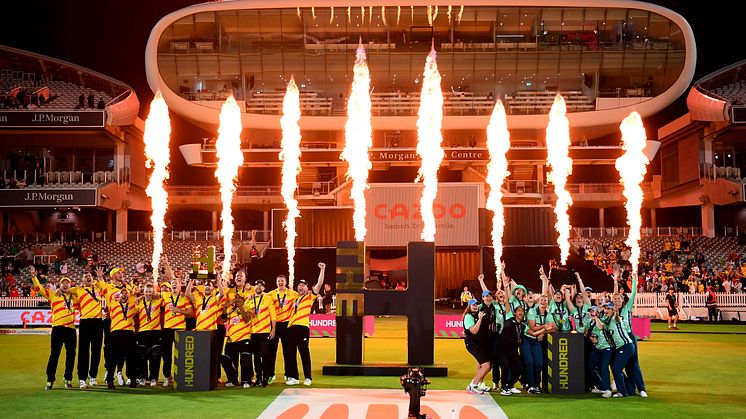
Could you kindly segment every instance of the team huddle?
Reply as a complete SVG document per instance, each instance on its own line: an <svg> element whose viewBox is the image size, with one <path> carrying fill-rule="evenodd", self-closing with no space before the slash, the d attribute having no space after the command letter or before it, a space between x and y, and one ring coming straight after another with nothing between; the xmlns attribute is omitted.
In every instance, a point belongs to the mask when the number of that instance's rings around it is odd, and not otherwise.
<svg viewBox="0 0 746 419"><path fill-rule="evenodd" d="M56 286L40 284L33 265L30 269L33 285L40 294L49 300L52 314L51 352L47 366L47 391L53 387L59 358L64 345L66 353L64 377L64 386L72 389L77 339L78 347L78 381L81 389L96 385L103 344L105 380L109 389L116 389L115 384L132 386L157 386L162 362L163 387L172 385L173 348L175 333L181 329L215 331L220 345L218 360L227 377L226 386L265 387L275 381L275 364L278 345L282 342L286 385L301 384L296 355L300 355L304 376L304 385L310 386L312 381L309 345L309 322L312 306L323 283L326 264L319 263L320 272L316 284L310 286L304 279L298 280L297 291L287 287L287 280L282 274L276 277L276 289L266 293L264 280L257 279L253 286L247 283L245 270L238 270L234 276L217 274L217 278L195 285L195 279L189 279L185 286L179 276L175 275L166 261L163 277L165 281L157 283L151 278L136 284L126 279L122 268L111 268L107 279L102 268L96 268L95 279L91 273L84 274L81 285L75 287L69 277L62 277ZM79 313L79 340L76 336L75 312Z"/></svg>
<svg viewBox="0 0 746 419"><path fill-rule="evenodd" d="M498 387L501 394L507 396L522 392L514 386L520 380L529 394L538 394L547 388L547 335L558 332L583 334L585 338L586 389L605 398L630 396L638 393L642 397L648 397L639 364L636 338L631 329L633 304L638 284L637 273L632 273L632 291L628 297L618 290L618 272L614 277L615 289L611 296L603 292L597 294L592 302L592 289L584 286L579 274L575 273L578 286L562 285L560 289L555 290L541 267L539 271L542 282L542 292L538 295L504 276L498 282L498 291L494 294L485 286L483 274L478 277L482 290L482 301L469 299L464 315L465 343L467 351L477 360L477 370L466 390L471 393L482 394ZM493 386L485 385L484 378L492 370ZM611 383L610 368L614 379Z"/></svg>

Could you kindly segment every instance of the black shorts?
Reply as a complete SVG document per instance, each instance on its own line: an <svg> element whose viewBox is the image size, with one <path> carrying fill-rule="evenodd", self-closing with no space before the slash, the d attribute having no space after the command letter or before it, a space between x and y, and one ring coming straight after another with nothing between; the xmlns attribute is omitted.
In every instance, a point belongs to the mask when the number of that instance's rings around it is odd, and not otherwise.
<svg viewBox="0 0 746 419"><path fill-rule="evenodd" d="M678 311L677 308L670 309L669 307L668 311L668 315L671 317L676 316L678 315Z"/></svg>
<svg viewBox="0 0 746 419"><path fill-rule="evenodd" d="M466 348L469 353L476 359L479 364L483 364L492 361L491 349L488 344L484 344L477 342L466 342Z"/></svg>

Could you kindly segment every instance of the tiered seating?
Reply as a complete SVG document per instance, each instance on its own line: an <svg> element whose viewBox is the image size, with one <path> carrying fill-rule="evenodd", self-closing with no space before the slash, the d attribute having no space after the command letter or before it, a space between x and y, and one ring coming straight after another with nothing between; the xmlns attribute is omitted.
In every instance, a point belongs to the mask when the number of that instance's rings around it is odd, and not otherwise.
<svg viewBox="0 0 746 419"><path fill-rule="evenodd" d="M50 89L57 97L43 106L39 109L52 110L69 110L78 108L79 98L81 94L85 97L85 105L88 106L88 96L92 94L95 98L94 108L101 98L106 103L112 100L111 96L105 93L71 83L62 81L50 81L48 84Z"/></svg>
<svg viewBox="0 0 746 419"><path fill-rule="evenodd" d="M278 91L274 92L254 92L246 103L246 113L271 114L281 114L283 101L285 93L284 91ZM317 92L301 92L300 97L301 113L305 115L315 115L326 116L331 115L332 107L332 98L327 98L319 96Z"/></svg>
<svg viewBox="0 0 746 419"><path fill-rule="evenodd" d="M746 104L746 80L742 80L714 89L715 93L732 103L739 104Z"/></svg>
<svg viewBox="0 0 746 419"><path fill-rule="evenodd" d="M371 111L373 115L416 115L420 105L420 92L398 92L375 92L371 94ZM490 114L493 108L495 103L490 94L470 92L458 92L448 91L443 93L444 99L444 104L443 109L445 115Z"/></svg>
<svg viewBox="0 0 746 419"><path fill-rule="evenodd" d="M513 96L506 96L505 98L508 105L508 112L514 114L524 114L549 113L555 97L558 93L562 95L566 102L568 112L574 112L595 111L595 103L590 99L581 91L548 91L519 91Z"/></svg>

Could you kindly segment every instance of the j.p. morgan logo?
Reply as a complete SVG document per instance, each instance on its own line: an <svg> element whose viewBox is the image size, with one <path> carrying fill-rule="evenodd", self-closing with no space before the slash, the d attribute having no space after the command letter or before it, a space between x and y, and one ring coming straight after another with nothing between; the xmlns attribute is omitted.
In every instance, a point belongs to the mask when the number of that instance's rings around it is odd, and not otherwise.
<svg viewBox="0 0 746 419"><path fill-rule="evenodd" d="M27 192L24 200L28 203L32 203L40 201L47 202L51 201L60 204L69 203L74 200L74 195L71 193L59 193L37 192Z"/></svg>
<svg viewBox="0 0 746 419"><path fill-rule="evenodd" d="M76 115L64 115L48 113L35 113L30 121L41 123L54 123L58 124L67 125L71 123L76 123L80 122L80 117Z"/></svg>

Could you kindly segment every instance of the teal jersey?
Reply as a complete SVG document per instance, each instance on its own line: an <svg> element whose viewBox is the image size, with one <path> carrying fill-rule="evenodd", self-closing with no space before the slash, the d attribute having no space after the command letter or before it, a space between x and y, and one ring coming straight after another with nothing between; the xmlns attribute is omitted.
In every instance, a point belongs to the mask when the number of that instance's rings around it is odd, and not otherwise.
<svg viewBox="0 0 746 419"><path fill-rule="evenodd" d="M536 326L540 325L544 325L551 322L551 317L548 307L545 313L541 314L538 306L536 306L528 311L527 320L527 324L532 320L534 321ZM535 337L529 333L529 327L527 327L524 332L525 336L530 338L535 339Z"/></svg>
<svg viewBox="0 0 746 419"><path fill-rule="evenodd" d="M570 313L564 301L560 303L557 303L552 299L549 304L549 311L551 315L552 320L556 325L556 330L559 332L568 332L572 329L570 321Z"/></svg>
<svg viewBox="0 0 746 419"><path fill-rule="evenodd" d="M624 317L620 317L618 321L616 320L616 316L612 316L611 318L604 318L604 322L606 330L610 333L611 337L616 348L620 348L626 344L631 343L631 339L627 333L624 329L623 325L624 321Z"/></svg>
<svg viewBox="0 0 746 419"><path fill-rule="evenodd" d="M527 315L528 311L528 307L525 301L521 300L519 300L513 295L511 295L509 299L509 304L511 308L511 313L513 313L514 312L516 307L521 306L523 307Z"/></svg>
<svg viewBox="0 0 746 419"><path fill-rule="evenodd" d="M606 334L596 326L596 322L591 316L587 316L584 324L584 328L588 331L589 337L593 337L597 339L597 341L595 344L596 349L602 350L609 349L611 345Z"/></svg>
<svg viewBox="0 0 746 419"><path fill-rule="evenodd" d="M628 302L619 310L620 317L624 317L623 328L628 334L632 334L632 314L634 306L634 301L636 297L638 282L637 277L633 277L632 290L629 296Z"/></svg>
<svg viewBox="0 0 746 419"><path fill-rule="evenodd" d="M495 329L501 333L504 323L511 318L514 317L512 311L506 311L505 305L500 303L496 301L495 303L496 317L496 322L498 327Z"/></svg>
<svg viewBox="0 0 746 419"><path fill-rule="evenodd" d="M575 326L575 330L580 333L584 333L587 327L587 322L590 318L588 312L590 308L589 304L585 303L578 309L577 307L573 306L571 313Z"/></svg>
<svg viewBox="0 0 746 419"><path fill-rule="evenodd" d="M463 323L464 329L468 330L469 329L476 325L477 319L476 319L471 315L467 312L464 317Z"/></svg>

